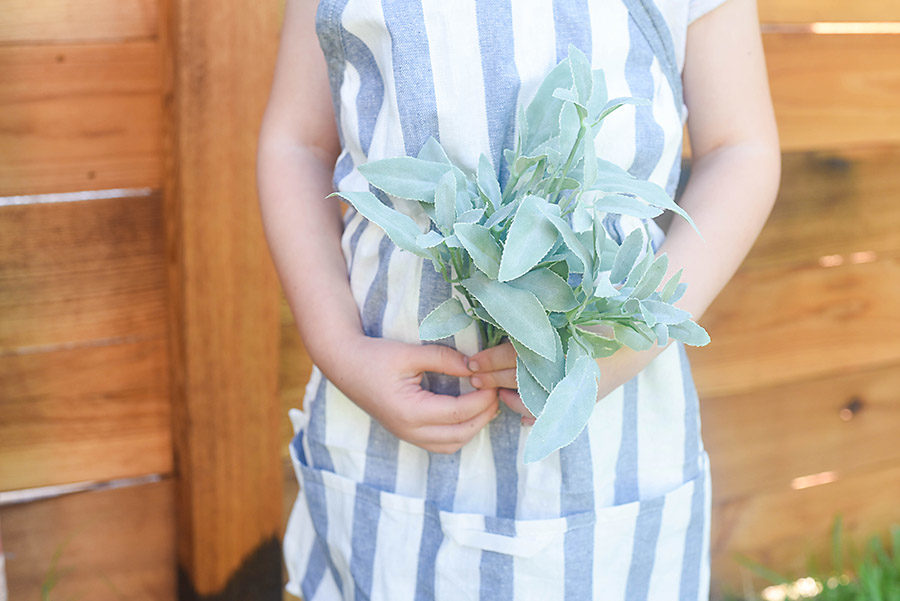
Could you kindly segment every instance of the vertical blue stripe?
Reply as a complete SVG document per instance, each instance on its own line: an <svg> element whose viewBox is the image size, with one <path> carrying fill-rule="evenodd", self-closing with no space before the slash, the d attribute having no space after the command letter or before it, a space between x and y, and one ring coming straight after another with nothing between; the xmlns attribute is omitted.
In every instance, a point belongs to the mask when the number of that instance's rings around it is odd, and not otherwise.
<svg viewBox="0 0 900 601"><path fill-rule="evenodd" d="M568 57L568 45L571 44L575 46L589 57L591 56L591 36L589 10L587 0L553 0L554 23L556 39L557 63Z"/></svg>
<svg viewBox="0 0 900 601"><path fill-rule="evenodd" d="M375 128L376 121L384 100L384 84L373 54L363 41L345 29L341 26L344 49L347 61L351 63L359 74L360 78L360 88L356 97L359 142L363 155L368 155Z"/></svg>
<svg viewBox="0 0 900 601"><path fill-rule="evenodd" d="M312 469L303 470L305 487L300 492L305 495L313 523L316 527L316 536L309 562L301 587L306 595L308 590L315 592L324 576L324 565L328 566L339 589L343 590L342 580L331 558L329 549L324 540L328 530L328 509L320 470L334 472L333 462L325 443L326 424L325 419L326 388L327 380L320 371L320 379L315 395L310 404L310 419L308 425L308 439Z"/></svg>
<svg viewBox="0 0 900 601"><path fill-rule="evenodd" d="M521 432L521 417L501 403L502 414L489 423L489 429L496 480L496 517L488 516L485 522L486 531L507 536L516 536L516 530L514 521L518 499L518 468L517 464L519 440ZM488 551L482 551L480 566L480 598L484 601L501 601L513 599L513 559L511 555Z"/></svg>
<svg viewBox="0 0 900 601"><path fill-rule="evenodd" d="M625 598L629 601L647 601L650 582L654 568L656 549L660 531L665 497L656 497L642 502L636 521L631 561L626 586Z"/></svg>
<svg viewBox="0 0 900 601"><path fill-rule="evenodd" d="M687 353L683 341L674 341L678 349L683 387L684 403L684 452L683 481L687 482L696 477L699 469L699 459L701 447L700 434L700 424L699 401Z"/></svg>
<svg viewBox="0 0 900 601"><path fill-rule="evenodd" d="M629 171L637 179L648 179L662 156L664 144L664 130L655 120L650 105L640 105L635 107L635 156ZM641 41L643 37L634 19L628 19L630 45L625 67L625 76L633 96L654 100L654 85L651 68L654 55L651 47Z"/></svg>
<svg viewBox="0 0 900 601"><path fill-rule="evenodd" d="M706 515L705 497L706 491L705 472L695 481L691 504L691 515L686 534L679 589L679 601L699 601L703 549L705 540L704 530Z"/></svg>
<svg viewBox="0 0 900 601"><path fill-rule="evenodd" d="M516 108L520 82L518 71L515 63L511 0L476 0L476 13L485 95L485 106L492 159L502 188L508 178L508 166L503 162L502 149L514 147Z"/></svg>
<svg viewBox="0 0 900 601"><path fill-rule="evenodd" d="M638 409L637 405L638 397L638 377L637 375L623 385L622 426L620 444L617 457L614 490L615 504L623 504L639 500L638 469L638 437L637 427Z"/></svg>
<svg viewBox="0 0 900 601"><path fill-rule="evenodd" d="M593 598L593 557L594 531L592 527L575 527L574 521L579 519L594 509L593 471L590 438L586 429L569 445L560 449L560 467L562 475L560 506L562 515L566 516L570 529L566 532L564 542L564 599L572 601Z"/></svg>
<svg viewBox="0 0 900 601"><path fill-rule="evenodd" d="M385 21L391 41L395 90L406 154L413 157L417 154L430 135L439 140L436 102L430 56L430 48L426 34L421 0L382 0L382 7Z"/></svg>

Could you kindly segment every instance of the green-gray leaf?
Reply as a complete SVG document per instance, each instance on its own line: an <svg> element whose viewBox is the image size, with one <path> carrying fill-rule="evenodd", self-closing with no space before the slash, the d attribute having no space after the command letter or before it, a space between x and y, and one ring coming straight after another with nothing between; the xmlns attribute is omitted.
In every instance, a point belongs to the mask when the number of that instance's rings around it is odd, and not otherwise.
<svg viewBox="0 0 900 601"><path fill-rule="evenodd" d="M532 292L538 299L547 311L567 312L574 308L578 305L571 287L559 276L547 268L537 268L507 283L512 286Z"/></svg>
<svg viewBox="0 0 900 601"><path fill-rule="evenodd" d="M545 217L542 206L547 204L546 201L536 196L528 196L521 201L508 232L501 258L498 279L503 282L519 277L536 265L547 253L556 241L557 235L555 228Z"/></svg>
<svg viewBox="0 0 900 601"><path fill-rule="evenodd" d="M692 321L685 321L678 324L672 324L668 326L668 332L671 337L693 346L704 346L710 342L710 337L704 328Z"/></svg>
<svg viewBox="0 0 900 601"><path fill-rule="evenodd" d="M632 328L622 324L616 323L613 327L616 340L635 350L646 350L652 347L655 339L649 339Z"/></svg>
<svg viewBox="0 0 900 601"><path fill-rule="evenodd" d="M597 382L598 370L596 362L588 356L583 356L577 360L574 366L568 374L553 390L548 397L542 412L538 418L525 444L524 461L530 463L540 460L574 440L586 425L596 404L598 388Z"/></svg>
<svg viewBox="0 0 900 601"><path fill-rule="evenodd" d="M648 204L638 199L619 193L614 194L607 194L598 199L594 203L594 209L598 211L602 211L610 213L615 213L643 218L652 218L662 214L662 209Z"/></svg>
<svg viewBox="0 0 900 601"><path fill-rule="evenodd" d="M453 168L448 164L422 160L411 157L385 158L358 166L359 172L375 187L393 196L425 202L433 202L436 184L445 173Z"/></svg>
<svg viewBox="0 0 900 601"><path fill-rule="evenodd" d="M593 358L601 358L610 356L620 349L622 344L614 339L610 339L593 332L575 327L576 330L582 344L588 347Z"/></svg>
<svg viewBox="0 0 900 601"><path fill-rule="evenodd" d="M514 339L510 339L518 358L522 360L528 370L539 384L548 392L565 376L565 359L561 342L558 335L555 340L557 347L554 360L547 359L532 351Z"/></svg>
<svg viewBox="0 0 900 601"><path fill-rule="evenodd" d="M668 325L681 323L691 317L690 313L667 303L648 299L640 301L641 305L645 307L655 315L656 322Z"/></svg>
<svg viewBox="0 0 900 601"><path fill-rule="evenodd" d="M494 169L489 160L484 154L480 154L477 172L477 179L478 187L481 191L488 199L495 210L499 209L501 204L501 192L497 178Z"/></svg>
<svg viewBox="0 0 900 601"><path fill-rule="evenodd" d="M660 291L660 296L663 301L670 302L671 300L677 285L679 284L680 278L683 272L683 268L681 268L672 276L669 279Z"/></svg>
<svg viewBox="0 0 900 601"><path fill-rule="evenodd" d="M497 324L513 338L545 358L554 359L558 335L551 325L545 311L540 303L532 293L488 278L478 271L462 283L466 290L475 297Z"/></svg>
<svg viewBox="0 0 900 601"><path fill-rule="evenodd" d="M439 340L455 334L473 322L472 318L467 314L459 300L452 297L439 305L424 318L419 327L419 336L421 340Z"/></svg>
<svg viewBox="0 0 900 601"><path fill-rule="evenodd" d="M426 249L421 248L417 243L418 236L422 234L417 224L407 215L390 208L384 204L371 192L348 191L334 194L342 197L350 203L365 217L383 229L392 241L400 248L426 258L431 258L431 253Z"/></svg>
<svg viewBox="0 0 900 601"><path fill-rule="evenodd" d="M435 216L436 224L444 235L449 235L456 219L456 204L457 196L456 179L452 171L447 171L440 179L437 185L434 196Z"/></svg>
<svg viewBox="0 0 900 601"><path fill-rule="evenodd" d="M617 251L610 275L610 281L614 283L620 282L631 271L643 245L643 235L639 229L635 229L628 234Z"/></svg>
<svg viewBox="0 0 900 601"><path fill-rule="evenodd" d="M443 242L444 242L444 237L438 232L434 230L430 230L427 232L416 237L416 244L422 248L432 248Z"/></svg>
<svg viewBox="0 0 900 601"><path fill-rule="evenodd" d="M540 415L545 405L549 393L536 381L525 365L521 358L517 358L516 376L518 391L523 402L530 412L536 417Z"/></svg>
<svg viewBox="0 0 900 601"><path fill-rule="evenodd" d="M655 258L651 266L649 267L635 287L632 296L636 298L643 299L650 295L658 287L662 280L668 267L668 258L667 254L663 254Z"/></svg>
<svg viewBox="0 0 900 601"><path fill-rule="evenodd" d="M460 242L469 254L477 267L492 279L496 279L498 274L500 262L501 250L488 228L476 224L458 223L454 227L454 232Z"/></svg>

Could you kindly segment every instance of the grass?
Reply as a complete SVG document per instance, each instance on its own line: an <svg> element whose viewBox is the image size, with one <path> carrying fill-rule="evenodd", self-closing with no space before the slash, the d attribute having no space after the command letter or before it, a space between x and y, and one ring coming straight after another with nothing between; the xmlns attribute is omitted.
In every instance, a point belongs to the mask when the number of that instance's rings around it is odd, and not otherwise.
<svg viewBox="0 0 900 601"><path fill-rule="evenodd" d="M860 552L844 542L842 520L838 516L832 526L830 566L819 568L814 558L809 559L807 573L801 577L781 574L746 557L739 557L738 561L752 572L772 584L754 596L726 596L724 601L792 601L802 599L812 599L816 601L900 601L900 525L891 526L889 537L889 545L885 545L881 536L871 537Z"/></svg>

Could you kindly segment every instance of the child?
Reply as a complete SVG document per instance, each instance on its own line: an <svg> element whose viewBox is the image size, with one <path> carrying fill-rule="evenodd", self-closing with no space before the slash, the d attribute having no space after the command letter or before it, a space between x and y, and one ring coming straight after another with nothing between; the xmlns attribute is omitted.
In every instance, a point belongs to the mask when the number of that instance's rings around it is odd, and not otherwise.
<svg viewBox="0 0 900 601"><path fill-rule="evenodd" d="M523 464L522 447L533 419L516 394L515 352L508 343L482 350L473 326L440 345L419 342L418 321L452 293L441 277L422 259L396 248L382 231L351 208L343 218L331 190L367 190L367 182L354 168L367 161L417 153L430 135L438 138L454 162L473 170L481 152L489 156L503 182L502 150L514 144L516 105L527 103L546 74L575 44L604 72L610 96L650 97L653 105L618 109L603 122L597 142L598 155L674 192L680 169L683 124L686 117L692 147L692 175L680 201L705 238L677 217L665 234L655 222L626 216L610 222L610 234L619 240L635 227L647 227L657 253L669 254L669 276L682 267L688 291L677 304L698 319L737 269L772 209L780 174L780 156L754 0L356 0L287 0L279 58L260 138L258 168L261 210L273 258L314 367L301 411L290 410L296 434L289 449L301 487L283 540L290 592L309 601L340 599L521 599L696 600L708 597L710 487L708 463L700 435L698 401L683 343L638 352L627 348L598 361L602 375L597 405L586 428L573 443L537 463Z"/></svg>

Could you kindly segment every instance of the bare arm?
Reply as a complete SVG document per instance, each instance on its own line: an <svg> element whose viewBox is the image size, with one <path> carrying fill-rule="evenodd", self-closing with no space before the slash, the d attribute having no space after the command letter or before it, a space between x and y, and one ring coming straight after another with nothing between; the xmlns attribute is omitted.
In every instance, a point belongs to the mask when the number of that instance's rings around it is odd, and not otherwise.
<svg viewBox="0 0 900 601"><path fill-rule="evenodd" d="M435 452L455 452L493 417L497 408L496 390L477 391L456 397L431 394L419 387L425 370L459 376L470 375L464 356L451 348L435 345L421 346L364 336L357 306L352 294L341 244L343 224L338 201L324 198L331 193L332 168L340 150L325 63L314 29L316 4L315 0L288 0L272 88L260 132L257 162L259 200L266 238L283 288L307 351L322 373L346 395L398 437Z"/></svg>
<svg viewBox="0 0 900 601"><path fill-rule="evenodd" d="M682 281L688 284L686 293L675 305L691 313L693 319L702 325L702 315L735 273L758 236L774 204L780 178L780 148L764 60L755 0L729 0L689 25L683 79L693 160L691 177L680 202L705 238L705 243L685 221L676 215L657 254L668 253L669 265L666 279L683 267ZM635 351L625 346L609 358L597 359L601 370L600 399L635 376L667 347L655 346L647 351ZM478 375L478 384L515 389L515 352L502 344L473 356L481 371L499 370ZM520 410L525 409L515 392L501 389L501 399Z"/></svg>

